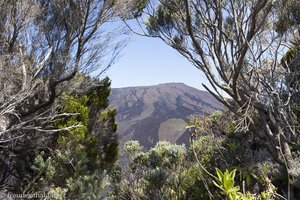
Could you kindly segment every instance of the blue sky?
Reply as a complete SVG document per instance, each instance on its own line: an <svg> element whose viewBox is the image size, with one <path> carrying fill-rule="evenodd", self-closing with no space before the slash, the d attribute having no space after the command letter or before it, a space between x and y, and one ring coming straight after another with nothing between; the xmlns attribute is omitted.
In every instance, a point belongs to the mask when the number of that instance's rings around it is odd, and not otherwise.
<svg viewBox="0 0 300 200"><path fill-rule="evenodd" d="M154 85L162 83L177 82L185 83L187 85L203 90L202 83L207 84L207 81L203 74L184 58L181 55L158 39L150 38L134 35L122 52L122 55L116 63L107 71L105 75L110 77L112 81L112 87L116 88L134 86L145 86Z"/></svg>

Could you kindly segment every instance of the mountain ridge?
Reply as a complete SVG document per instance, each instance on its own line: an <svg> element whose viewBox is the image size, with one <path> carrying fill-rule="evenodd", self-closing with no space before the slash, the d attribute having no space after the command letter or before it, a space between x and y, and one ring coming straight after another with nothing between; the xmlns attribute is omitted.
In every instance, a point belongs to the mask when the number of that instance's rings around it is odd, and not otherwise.
<svg viewBox="0 0 300 200"><path fill-rule="evenodd" d="M164 83L156 85L131 87L113 88L110 98L110 107L117 109L116 120L118 124L118 130L120 141L120 148L122 149L124 143L129 140L137 140L147 149L153 147L157 141L164 140L179 144L182 143L188 143L188 139L189 135L185 129L186 125L185 121L190 115L194 115L198 117L206 116L216 110L222 110L223 106L210 94L208 92L199 90L182 83Z"/></svg>

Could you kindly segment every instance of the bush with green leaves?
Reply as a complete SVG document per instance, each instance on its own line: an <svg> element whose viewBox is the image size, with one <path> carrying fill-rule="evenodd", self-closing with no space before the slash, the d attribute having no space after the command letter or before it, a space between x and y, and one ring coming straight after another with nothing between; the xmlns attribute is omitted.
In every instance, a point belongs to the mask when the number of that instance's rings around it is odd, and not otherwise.
<svg viewBox="0 0 300 200"><path fill-rule="evenodd" d="M208 164L211 159L215 160L213 152L219 147L214 146L213 142L209 143L208 137L212 141L208 136L205 140L200 140L200 142L206 141L207 146L203 145L198 150L204 150L203 153L198 155L201 159L196 160L192 158L193 155L184 146L162 141L158 142L156 146L148 151L144 152L138 141L130 141L125 144L125 151L129 159L128 170L124 172L120 181L115 187L114 195L111 199L134 199L138 200L147 199L164 199L181 200L212 199L245 200L268 200L275 199L275 196L271 196L275 193L275 188L271 183L267 176L257 178L257 182L261 180L268 181L268 187L265 183L261 192L257 193L247 191L245 185L245 180L239 181L237 174L239 174L241 178L245 178L241 175L246 172L241 170L234 169L230 171L226 168L223 173L220 169L214 170L210 173L209 168L212 163ZM200 167L198 162L202 162L202 167ZM209 148L205 152L205 147ZM251 178L254 178L254 174Z"/></svg>
<svg viewBox="0 0 300 200"><path fill-rule="evenodd" d="M77 93L64 94L58 103L64 113L74 113L67 117L61 118L55 121L54 126L58 128L70 127L74 128L59 132L56 136L56 140L49 151L43 151L37 154L32 167L33 173L33 178L25 188L26 191L35 191L48 193L52 198L59 199L100 199L108 195L108 186L110 183L110 174L115 167L118 156L118 144L116 132L117 125L114 120L115 110L107 110L108 102L108 96L110 93L110 82L108 78L101 81L90 79L90 81L97 82L96 86L88 92L84 94Z"/></svg>
<svg viewBox="0 0 300 200"><path fill-rule="evenodd" d="M162 141L158 142L156 146L148 151L144 152L138 141L130 141L125 144L125 149L128 159L128 164L120 179L120 183L115 188L115 199L187 199L191 200L202 199L222 199L226 198L237 199L274 199L266 189L269 185L275 194L275 189L268 177L273 169L264 168L263 172L255 173L257 163L252 159L258 155L252 153L251 145L252 139L243 133L238 132L234 132L235 121L228 120L229 116L225 116L229 113L221 113L217 112L202 120L194 119L187 128L191 130L190 148L186 149L182 146ZM254 186L258 186L258 191L253 191ZM218 168L216 176L215 168ZM264 163L265 159L260 161Z"/></svg>
<svg viewBox="0 0 300 200"><path fill-rule="evenodd" d="M121 182L116 186L116 199L175 199L182 199L185 195L182 186L185 178L185 174L181 172L186 168L187 150L184 145L177 145L162 141L158 142L155 147L144 153L138 141L130 141L125 144L125 152L127 155L129 161L127 171L124 172Z"/></svg>
<svg viewBox="0 0 300 200"><path fill-rule="evenodd" d="M266 191L261 192L261 194L251 194L250 192L240 191L240 187L235 185L236 168L230 172L227 168L223 173L220 169L216 168L217 180L213 182L216 187L219 188L221 194L229 200L268 200L277 199L278 196L275 196L276 194L274 190L274 186L270 183L269 182L270 186L266 187Z"/></svg>

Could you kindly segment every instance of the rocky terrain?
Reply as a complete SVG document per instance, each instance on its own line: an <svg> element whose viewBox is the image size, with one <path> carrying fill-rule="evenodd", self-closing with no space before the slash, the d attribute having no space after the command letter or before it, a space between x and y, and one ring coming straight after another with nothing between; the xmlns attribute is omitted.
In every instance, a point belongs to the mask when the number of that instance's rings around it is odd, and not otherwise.
<svg viewBox="0 0 300 200"><path fill-rule="evenodd" d="M118 123L118 130L121 148L127 140L137 140L147 149L154 146L158 140L164 140L179 144L184 143L188 143L189 134L186 130L186 120L189 116L194 115L199 117L208 115L215 110L222 110L222 105L211 95L207 92L193 88L181 83L168 83L151 86L120 88L113 89L110 98L110 107L117 109L116 119Z"/></svg>

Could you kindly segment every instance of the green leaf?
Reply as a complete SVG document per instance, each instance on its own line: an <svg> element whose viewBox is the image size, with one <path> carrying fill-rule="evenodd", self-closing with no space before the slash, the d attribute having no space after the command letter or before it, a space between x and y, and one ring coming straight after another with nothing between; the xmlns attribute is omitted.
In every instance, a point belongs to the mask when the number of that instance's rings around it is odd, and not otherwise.
<svg viewBox="0 0 300 200"><path fill-rule="evenodd" d="M224 188L216 182L214 180L212 181L214 185L220 189L225 192Z"/></svg>
<svg viewBox="0 0 300 200"><path fill-rule="evenodd" d="M223 178L224 176L221 170L217 168L215 168L218 178L221 183L223 183Z"/></svg>
<svg viewBox="0 0 300 200"><path fill-rule="evenodd" d="M234 183L231 179L225 179L223 184L225 191L229 192L233 187Z"/></svg>
<svg viewBox="0 0 300 200"><path fill-rule="evenodd" d="M232 200L236 200L237 198L237 197L236 193L230 193L229 195L229 199Z"/></svg>
<svg viewBox="0 0 300 200"><path fill-rule="evenodd" d="M236 169L234 169L234 170L230 172L230 179L233 179L234 180L236 173Z"/></svg>

